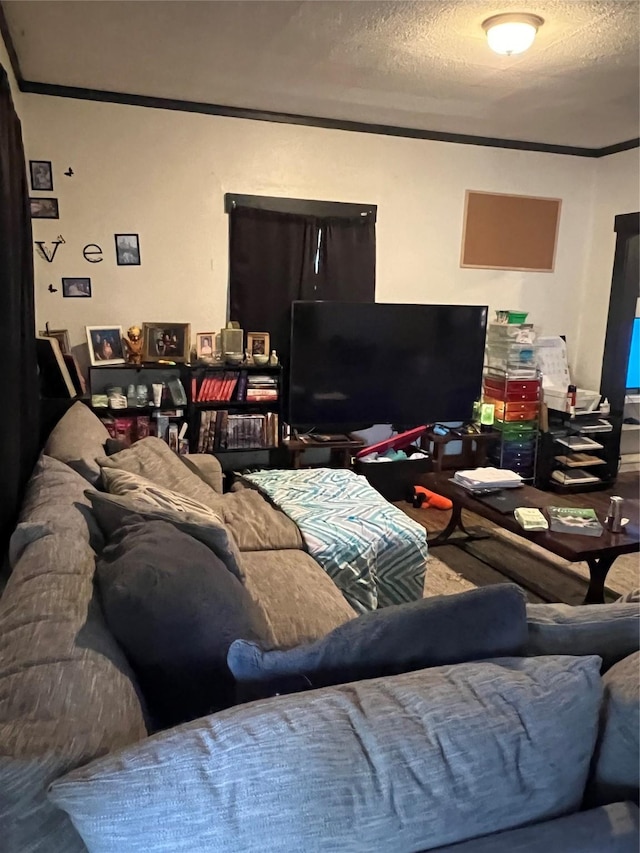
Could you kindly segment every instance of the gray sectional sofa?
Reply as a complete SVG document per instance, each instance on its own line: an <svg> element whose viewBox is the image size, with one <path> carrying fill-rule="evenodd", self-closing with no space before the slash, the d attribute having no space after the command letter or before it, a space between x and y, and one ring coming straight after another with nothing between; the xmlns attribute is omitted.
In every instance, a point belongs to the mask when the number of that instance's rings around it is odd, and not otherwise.
<svg viewBox="0 0 640 853"><path fill-rule="evenodd" d="M556 610L542 606L531 612L530 657L521 656L443 666L243 704L150 736L144 696L126 657L107 626L94 580L96 556L105 544L87 493L98 482L107 432L89 410L78 404L67 413L53 432L34 471L11 546L12 573L0 603L0 848L7 853L189 853L316 852L349 853L411 853L444 849L463 853L557 851L632 853L638 845L638 609L632 604ZM238 548L244 584L265 615L271 647L288 648L318 639L357 616L331 581L304 549L297 527L247 488L222 497L220 467L212 457L191 457L162 474L169 488L193 490L218 507Z"/></svg>

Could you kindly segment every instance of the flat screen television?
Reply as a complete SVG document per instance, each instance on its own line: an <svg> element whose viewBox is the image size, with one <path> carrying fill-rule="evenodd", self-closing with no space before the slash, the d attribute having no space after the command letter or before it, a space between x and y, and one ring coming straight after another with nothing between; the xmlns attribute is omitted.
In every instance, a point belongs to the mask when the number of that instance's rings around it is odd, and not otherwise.
<svg viewBox="0 0 640 853"><path fill-rule="evenodd" d="M636 317L634 320L630 350L627 370L626 389L637 391L640 387L640 318Z"/></svg>
<svg viewBox="0 0 640 853"><path fill-rule="evenodd" d="M462 421L471 419L474 401L480 396L488 308L484 306L295 301L292 305L288 392L288 415L290 424L296 428L316 426L352 429L378 423L390 423L400 429L437 421Z"/></svg>

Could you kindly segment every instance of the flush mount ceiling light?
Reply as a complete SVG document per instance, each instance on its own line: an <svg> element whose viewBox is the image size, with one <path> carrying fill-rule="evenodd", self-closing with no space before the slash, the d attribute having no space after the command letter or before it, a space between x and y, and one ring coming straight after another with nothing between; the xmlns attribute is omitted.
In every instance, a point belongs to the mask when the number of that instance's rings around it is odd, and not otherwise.
<svg viewBox="0 0 640 853"><path fill-rule="evenodd" d="M545 21L537 15L526 13L506 13L493 16L484 21L482 26L486 33L489 47L498 54L507 55L513 55L522 53L531 47L538 29Z"/></svg>

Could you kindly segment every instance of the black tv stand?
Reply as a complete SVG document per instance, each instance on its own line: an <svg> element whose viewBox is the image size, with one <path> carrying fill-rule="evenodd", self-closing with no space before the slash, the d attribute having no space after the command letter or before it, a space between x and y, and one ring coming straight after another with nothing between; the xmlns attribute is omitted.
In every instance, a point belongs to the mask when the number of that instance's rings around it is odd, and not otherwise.
<svg viewBox="0 0 640 853"><path fill-rule="evenodd" d="M297 469L301 467L301 456L306 450L323 448L331 451L330 465L334 467L350 468L351 456L365 445L361 439L354 439L342 434L338 436L328 436L328 440L318 440L317 436L310 434L282 441L282 445L287 451L289 455L289 463L291 468Z"/></svg>

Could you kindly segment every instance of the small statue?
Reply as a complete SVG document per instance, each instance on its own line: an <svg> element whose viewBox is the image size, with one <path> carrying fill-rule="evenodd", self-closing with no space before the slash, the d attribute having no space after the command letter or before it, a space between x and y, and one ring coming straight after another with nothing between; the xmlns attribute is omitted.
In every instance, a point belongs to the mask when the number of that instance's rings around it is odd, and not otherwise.
<svg viewBox="0 0 640 853"><path fill-rule="evenodd" d="M139 365L142 364L142 360L143 342L141 329L136 326L132 326L127 331L124 341L127 348L127 363Z"/></svg>
<svg viewBox="0 0 640 853"><path fill-rule="evenodd" d="M271 366L275 366L279 365L279 361L276 350L275 349L271 351L271 354L269 358L269 365Z"/></svg>

